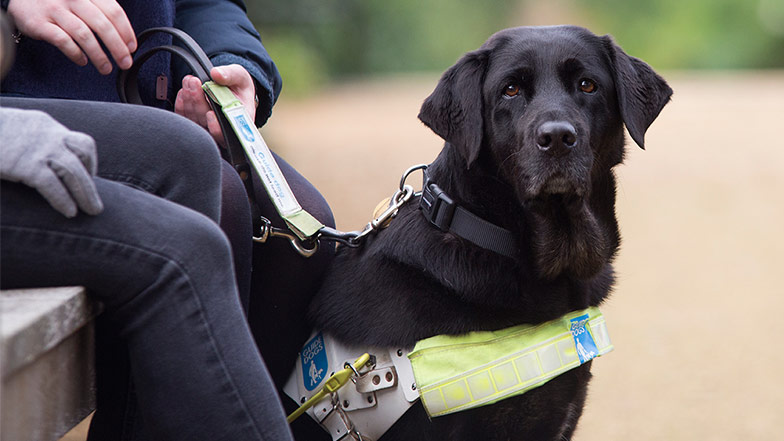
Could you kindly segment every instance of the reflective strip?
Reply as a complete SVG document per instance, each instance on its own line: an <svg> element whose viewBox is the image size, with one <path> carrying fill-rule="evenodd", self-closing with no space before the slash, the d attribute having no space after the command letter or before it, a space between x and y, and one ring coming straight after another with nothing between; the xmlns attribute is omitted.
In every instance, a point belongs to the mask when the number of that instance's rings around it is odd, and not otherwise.
<svg viewBox="0 0 784 441"><path fill-rule="evenodd" d="M430 416L434 417L493 403L506 398L524 393L589 360L612 350L604 319L597 308L588 308L540 325L524 325L493 332L470 333L466 336L437 336L435 345L428 339L418 343L413 352L409 356L423 403ZM582 351L583 363L577 351Z"/></svg>

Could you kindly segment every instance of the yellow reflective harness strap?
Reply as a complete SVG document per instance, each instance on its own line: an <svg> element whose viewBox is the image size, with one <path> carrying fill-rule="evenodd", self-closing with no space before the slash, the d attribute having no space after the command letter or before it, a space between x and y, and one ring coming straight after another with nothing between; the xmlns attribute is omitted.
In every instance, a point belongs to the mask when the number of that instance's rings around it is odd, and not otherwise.
<svg viewBox="0 0 784 441"><path fill-rule="evenodd" d="M435 417L494 403L503 399L524 393L547 382L557 376L613 349L606 327L605 321L598 308L592 307L584 310L572 312L554 320L536 325L521 325L497 331L474 332L461 336L440 335L420 341L409 355L422 402L429 415Z"/></svg>
<svg viewBox="0 0 784 441"><path fill-rule="evenodd" d="M291 229L301 240L305 240L317 234L325 226L300 206L269 149L241 102L228 87L219 85L211 81L203 83L203 88L212 100L221 107L223 113L236 134L252 165L257 172L267 192L280 215Z"/></svg>

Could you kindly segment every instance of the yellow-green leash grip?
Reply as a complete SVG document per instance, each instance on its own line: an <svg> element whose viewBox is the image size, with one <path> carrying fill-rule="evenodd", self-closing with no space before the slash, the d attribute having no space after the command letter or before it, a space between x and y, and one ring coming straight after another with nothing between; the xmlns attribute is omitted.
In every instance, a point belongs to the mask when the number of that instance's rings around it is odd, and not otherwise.
<svg viewBox="0 0 784 441"><path fill-rule="evenodd" d="M257 173L277 211L293 232L302 240L306 240L315 236L324 225L301 207L269 149L241 102L228 87L209 81L203 84L203 89L216 104L218 104L241 144L251 164Z"/></svg>

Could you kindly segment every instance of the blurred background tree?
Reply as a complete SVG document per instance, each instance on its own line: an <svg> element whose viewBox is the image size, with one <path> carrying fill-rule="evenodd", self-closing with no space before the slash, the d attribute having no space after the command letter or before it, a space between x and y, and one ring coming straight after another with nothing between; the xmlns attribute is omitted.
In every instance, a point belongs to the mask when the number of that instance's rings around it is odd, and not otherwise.
<svg viewBox="0 0 784 441"><path fill-rule="evenodd" d="M521 25L574 24L585 26L599 34L611 33L630 54L643 58L657 69L755 69L784 67L784 0L486 0L482 2L467 0L246 0L249 15L263 36L264 43L284 76L287 94L300 95L325 82L353 77L391 73L444 70L466 51L477 48L490 34L502 28Z"/></svg>

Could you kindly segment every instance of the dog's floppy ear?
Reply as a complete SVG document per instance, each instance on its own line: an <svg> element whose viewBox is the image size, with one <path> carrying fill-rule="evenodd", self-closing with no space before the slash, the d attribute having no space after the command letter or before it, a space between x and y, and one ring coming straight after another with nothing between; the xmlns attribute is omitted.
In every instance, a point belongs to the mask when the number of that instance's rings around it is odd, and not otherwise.
<svg viewBox="0 0 784 441"><path fill-rule="evenodd" d="M614 42L610 36L604 36L603 41L609 54L613 70L618 102L621 114L629 133L638 146L644 149L644 135L648 128L669 101L672 94L672 90L663 78L658 75L650 66L641 60L628 55Z"/></svg>
<svg viewBox="0 0 784 441"><path fill-rule="evenodd" d="M466 54L453 66L444 73L434 91L424 102L418 116L420 120L437 134L456 148L464 158L468 168L477 159L482 144L483 128L482 103L482 86L488 54L487 50L482 49Z"/></svg>

